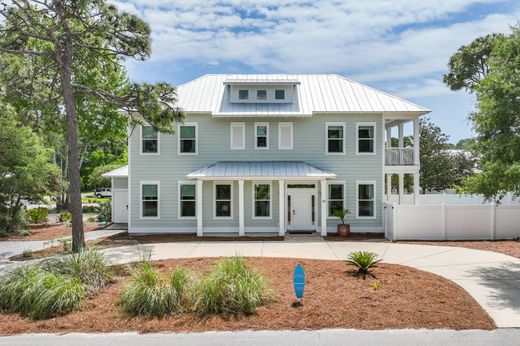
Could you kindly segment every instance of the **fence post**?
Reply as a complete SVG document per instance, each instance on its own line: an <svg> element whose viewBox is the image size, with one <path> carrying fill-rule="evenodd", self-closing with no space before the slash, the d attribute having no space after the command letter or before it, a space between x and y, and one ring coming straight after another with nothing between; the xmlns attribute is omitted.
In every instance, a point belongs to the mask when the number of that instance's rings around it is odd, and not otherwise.
<svg viewBox="0 0 520 346"><path fill-rule="evenodd" d="M491 240L495 240L496 238L496 204L493 202L491 205L491 218L490 229L491 235L490 233Z"/></svg>
<svg viewBox="0 0 520 346"><path fill-rule="evenodd" d="M393 220L393 240L398 240L398 238L397 233L398 235L397 229L398 221L397 223L398 215L398 209L397 211L398 205L394 203L392 206Z"/></svg>
<svg viewBox="0 0 520 346"><path fill-rule="evenodd" d="M441 224L442 222L441 228L442 232L441 237L442 240L447 240L447 205L444 203L442 203L441 206Z"/></svg>

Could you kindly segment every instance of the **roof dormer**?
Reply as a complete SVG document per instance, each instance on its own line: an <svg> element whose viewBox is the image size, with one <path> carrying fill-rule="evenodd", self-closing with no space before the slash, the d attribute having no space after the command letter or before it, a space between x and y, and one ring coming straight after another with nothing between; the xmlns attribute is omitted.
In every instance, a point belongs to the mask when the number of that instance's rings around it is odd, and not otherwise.
<svg viewBox="0 0 520 346"><path fill-rule="evenodd" d="M229 88L229 103L236 103L293 103L295 98L296 88L300 83L297 79L228 79L224 81L224 85Z"/></svg>

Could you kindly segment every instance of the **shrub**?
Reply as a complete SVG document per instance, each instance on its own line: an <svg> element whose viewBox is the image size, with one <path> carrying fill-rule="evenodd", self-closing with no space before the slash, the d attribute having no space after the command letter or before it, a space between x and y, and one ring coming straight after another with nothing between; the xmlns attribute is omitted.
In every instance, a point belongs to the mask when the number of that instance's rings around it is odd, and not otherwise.
<svg viewBox="0 0 520 346"><path fill-rule="evenodd" d="M99 208L98 215L97 217L100 222L111 222L111 202L101 202L103 203L99 203Z"/></svg>
<svg viewBox="0 0 520 346"><path fill-rule="evenodd" d="M26 225L25 214L21 208L10 209L0 206L0 230L3 230L7 233L16 231L22 228Z"/></svg>
<svg viewBox="0 0 520 346"><path fill-rule="evenodd" d="M72 216L70 212L61 212L59 215L59 222L63 223L68 222L70 222L72 220Z"/></svg>
<svg viewBox="0 0 520 346"><path fill-rule="evenodd" d="M92 216L87 218L87 222L96 222L97 220L97 218Z"/></svg>
<svg viewBox="0 0 520 346"><path fill-rule="evenodd" d="M372 275L369 270L377 265L377 263L381 261L376 253L368 251L357 251L349 254L348 259L347 257L346 263L353 266L357 268L357 275L362 275L365 280L367 275Z"/></svg>
<svg viewBox="0 0 520 346"><path fill-rule="evenodd" d="M271 294L267 289L265 279L260 275L249 269L244 258L238 256L225 259L216 265L209 274L198 283L195 293L195 310L202 315L215 313L226 315L232 315L241 313L249 315L255 313L257 307L263 304L269 299Z"/></svg>
<svg viewBox="0 0 520 346"><path fill-rule="evenodd" d="M32 235L32 232L28 230L22 230L18 232L19 236L23 237L25 237L23 238L28 237Z"/></svg>
<svg viewBox="0 0 520 346"><path fill-rule="evenodd" d="M83 206L82 209L82 213L98 213L99 211L99 207L97 206Z"/></svg>
<svg viewBox="0 0 520 346"><path fill-rule="evenodd" d="M41 207L36 208L27 210L26 215L26 217L29 222L29 223L36 224L47 223L48 217L49 212L47 208Z"/></svg>
<svg viewBox="0 0 520 346"><path fill-rule="evenodd" d="M62 244L63 249L61 250L65 253L69 252L70 251L70 247L71 239L67 237L63 237L65 238L60 238L55 241L60 242L58 243Z"/></svg>
<svg viewBox="0 0 520 346"><path fill-rule="evenodd" d="M33 251L31 250L24 250L22 253L22 257L25 258L32 258L33 256Z"/></svg>
<svg viewBox="0 0 520 346"><path fill-rule="evenodd" d="M4 238L8 237L8 232L4 229L0 229L0 238Z"/></svg>

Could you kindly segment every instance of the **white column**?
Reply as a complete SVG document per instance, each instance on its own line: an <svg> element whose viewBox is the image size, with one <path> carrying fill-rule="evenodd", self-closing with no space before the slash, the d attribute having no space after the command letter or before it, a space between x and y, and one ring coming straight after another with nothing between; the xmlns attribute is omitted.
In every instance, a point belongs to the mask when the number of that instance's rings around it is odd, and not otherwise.
<svg viewBox="0 0 520 346"><path fill-rule="evenodd" d="M328 194L327 183L325 179L321 180L321 235L326 237L327 233L327 206Z"/></svg>
<svg viewBox="0 0 520 346"><path fill-rule="evenodd" d="M413 138L414 158L414 165L419 165L420 163L420 153L419 149L420 145L420 133L419 122L419 118L415 118L413 122Z"/></svg>
<svg viewBox="0 0 520 346"><path fill-rule="evenodd" d="M391 140L391 132L392 128L391 127L387 127L386 130L386 148L390 148L392 147Z"/></svg>
<svg viewBox="0 0 520 346"><path fill-rule="evenodd" d="M203 194L203 180L197 180L196 185L196 204L197 226L197 236L202 236L203 234L202 214Z"/></svg>
<svg viewBox="0 0 520 346"><path fill-rule="evenodd" d="M414 197L414 202L417 206L419 203L419 191L420 193L419 186L420 177L419 173L414 173L413 175L413 179Z"/></svg>
<svg viewBox="0 0 520 346"><path fill-rule="evenodd" d="M285 233L285 222L286 218L285 201L285 184L284 180L279 180L278 185L279 183L279 235L284 237Z"/></svg>
<svg viewBox="0 0 520 346"><path fill-rule="evenodd" d="M404 190L404 175L403 173L399 173L398 176L398 186L399 200L399 204L402 204L403 200Z"/></svg>
<svg viewBox="0 0 520 346"><path fill-rule="evenodd" d="M238 181L239 191L239 236L244 236L245 234L244 212L244 180L240 180Z"/></svg>
<svg viewBox="0 0 520 346"><path fill-rule="evenodd" d="M404 126L403 124L399 124L398 127L398 139L399 157L399 163L402 164L403 164L403 151L401 150L404 146Z"/></svg>
<svg viewBox="0 0 520 346"><path fill-rule="evenodd" d="M391 193L391 184L392 174L386 174L386 180L387 182L386 187L387 201L390 201Z"/></svg>

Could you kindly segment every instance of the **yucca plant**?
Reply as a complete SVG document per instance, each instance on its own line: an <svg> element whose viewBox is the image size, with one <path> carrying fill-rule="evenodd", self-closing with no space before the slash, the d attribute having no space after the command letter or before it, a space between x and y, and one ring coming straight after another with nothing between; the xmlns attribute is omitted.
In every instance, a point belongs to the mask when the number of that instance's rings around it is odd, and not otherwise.
<svg viewBox="0 0 520 346"><path fill-rule="evenodd" d="M349 254L346 263L353 266L357 268L357 275L362 275L365 280L367 275L373 276L369 270L377 265L377 263L381 261L376 253L368 251L357 251Z"/></svg>

